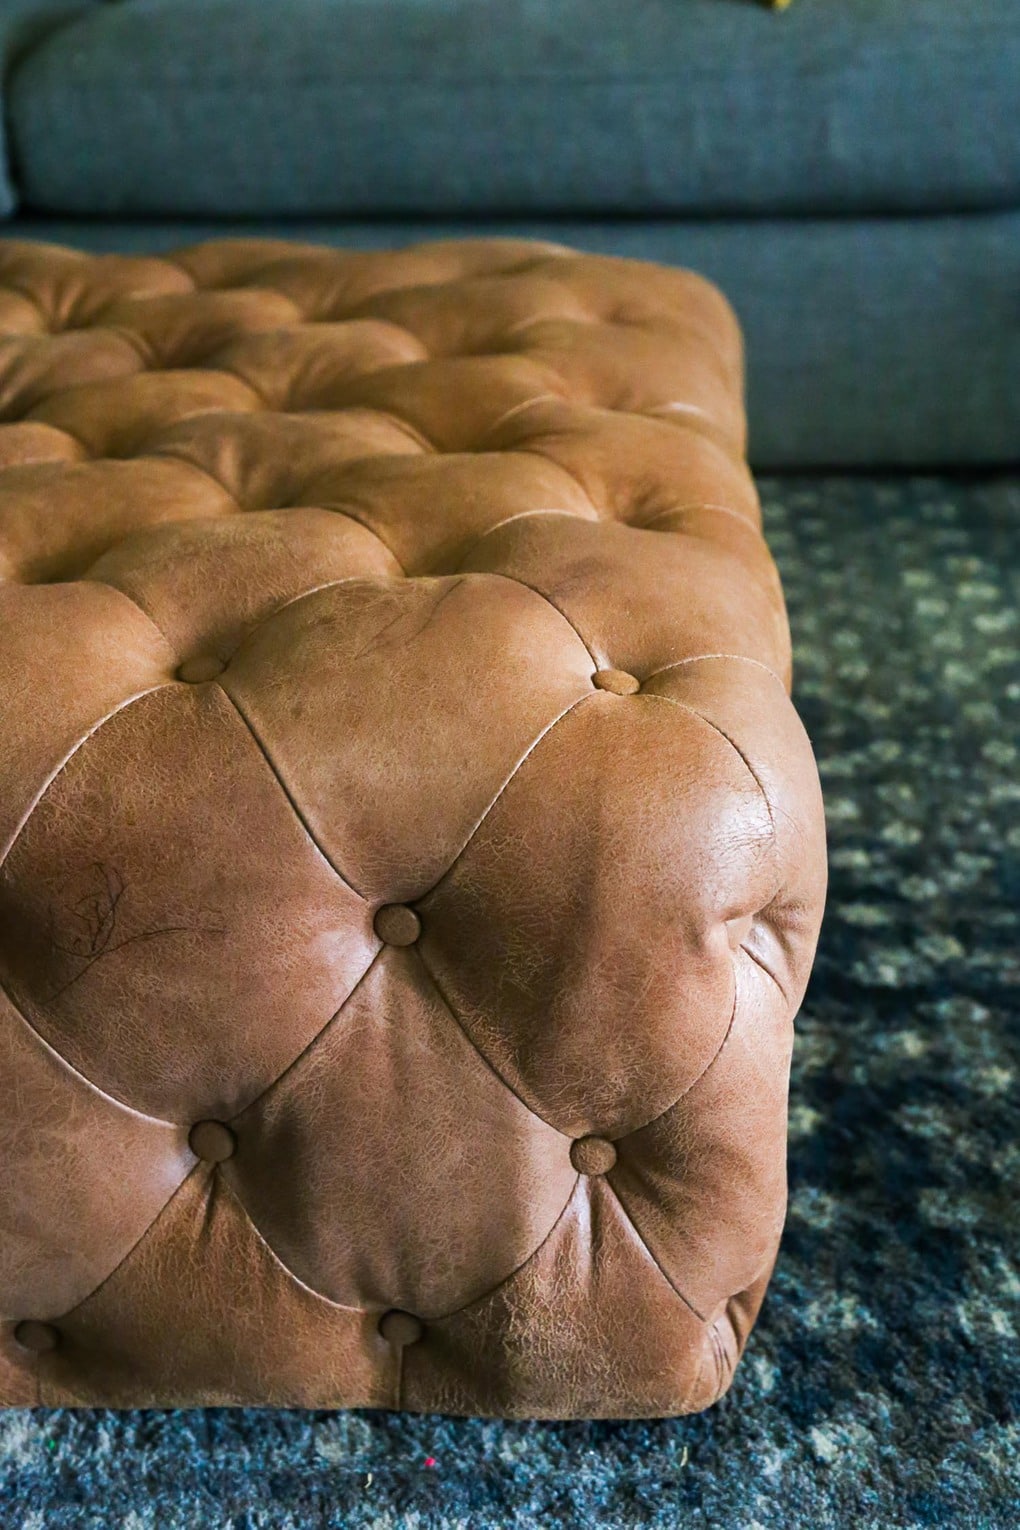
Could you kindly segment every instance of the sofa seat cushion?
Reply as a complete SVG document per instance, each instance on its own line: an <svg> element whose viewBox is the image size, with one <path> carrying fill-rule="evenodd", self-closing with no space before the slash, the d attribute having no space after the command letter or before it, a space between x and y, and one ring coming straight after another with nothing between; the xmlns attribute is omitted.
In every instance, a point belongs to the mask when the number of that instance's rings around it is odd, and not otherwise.
<svg viewBox="0 0 1020 1530"><path fill-rule="evenodd" d="M786 1092L793 1023L811 963L825 886L824 828L812 752L787 695L790 640L743 450L740 337L726 303L694 275L520 242L439 244L371 256L255 241L190 247L164 259L97 257L13 242L0 249L0 1153L0 1404L377 1406L531 1416L672 1414L706 1406L725 1390L764 1293L784 1220Z"/></svg>
<svg viewBox="0 0 1020 1530"><path fill-rule="evenodd" d="M12 131L27 200L34 208L91 213L300 214L394 211L796 212L955 209L1020 202L1020 9L1015 0L840 0L796 6L786 16L737 0L314 0L130 0L94 8L32 50L10 83Z"/></svg>

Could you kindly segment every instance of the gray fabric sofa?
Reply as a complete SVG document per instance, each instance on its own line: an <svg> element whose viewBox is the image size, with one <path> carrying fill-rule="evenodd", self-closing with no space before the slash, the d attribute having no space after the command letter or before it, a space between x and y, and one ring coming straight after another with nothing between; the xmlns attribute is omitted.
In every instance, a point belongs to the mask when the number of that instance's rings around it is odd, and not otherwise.
<svg viewBox="0 0 1020 1530"><path fill-rule="evenodd" d="M1003 0L799 0L781 16L746 0L89 0L5 0L0 16L7 168L0 184L1 234L51 239L91 249L157 250L219 233L273 233L366 247L461 232L530 232L590 249L691 265L718 281L734 302L747 333L752 457L758 466L997 464L1020 459L1020 2Z"/></svg>

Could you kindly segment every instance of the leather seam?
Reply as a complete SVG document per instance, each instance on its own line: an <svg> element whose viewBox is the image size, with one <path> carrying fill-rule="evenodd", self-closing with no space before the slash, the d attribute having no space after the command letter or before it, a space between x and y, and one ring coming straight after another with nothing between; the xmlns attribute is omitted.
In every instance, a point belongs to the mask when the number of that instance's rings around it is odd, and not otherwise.
<svg viewBox="0 0 1020 1530"><path fill-rule="evenodd" d="M640 1230L620 1192L612 1182L611 1175L606 1177L607 1189L617 1204L628 1225L649 1259L672 1292L702 1324L707 1324L707 1319L684 1294L668 1274L658 1258L649 1246Z"/></svg>
<svg viewBox="0 0 1020 1530"><path fill-rule="evenodd" d="M268 749L236 698L225 685L221 676L217 682L221 692L225 696L264 760L312 846L345 887L363 902L369 901L349 880L326 852L311 828L300 806L270 754Z"/></svg>
<svg viewBox="0 0 1020 1530"><path fill-rule="evenodd" d="M2 869L18 840L44 797L79 750L109 722L134 703L148 696L170 688L169 682L159 682L140 691L134 692L105 714L77 740L61 759L40 787L14 831L7 845L0 854L0 869Z"/></svg>
<svg viewBox="0 0 1020 1530"><path fill-rule="evenodd" d="M543 462L560 470L571 480L587 502L592 506L598 521L617 518L610 513L603 513L596 505L590 491L574 471L550 453L542 450L536 445L518 445L503 449L537 457ZM564 400L568 405L574 401Z"/></svg>
<svg viewBox="0 0 1020 1530"><path fill-rule="evenodd" d="M641 525L640 529L649 529L658 521L672 515L682 515L701 511L728 515L739 522L759 541L764 541L760 527L741 512L729 506L707 501L690 501L677 506L672 506L657 512ZM692 535L679 530L674 534Z"/></svg>
<svg viewBox="0 0 1020 1530"><path fill-rule="evenodd" d="M786 696L786 686L776 670L759 660L747 655L722 652L714 652L692 655L665 665L648 675L642 684L647 685L653 680L676 669L692 664L713 660L725 660L750 664L760 669L777 681ZM663 697L663 699L675 699L668 697Z"/></svg>
<svg viewBox="0 0 1020 1530"><path fill-rule="evenodd" d="M364 970L341 1003L326 1021L277 1075L229 1118L233 1122L241 1121L246 1114L260 1105L308 1054L319 1042L340 1017L367 979L378 961L383 949L381 944Z"/></svg>
<svg viewBox="0 0 1020 1530"><path fill-rule="evenodd" d="M232 663L237 656L242 653L253 636L284 611L321 592L352 583L363 582L370 577L362 574L353 574L322 582L300 591L275 606L245 630L240 640L230 652L228 663ZM334 512L328 507L319 507L331 513L344 514L347 512ZM223 679L220 679L221 688L226 689ZM378 576L384 578L397 576Z"/></svg>
<svg viewBox="0 0 1020 1530"><path fill-rule="evenodd" d="M544 1126L566 1140L570 1140L569 1135L555 1126L543 1116L524 1098L480 1048L461 1021L431 968L426 962L420 950L415 951L420 964L442 1004L455 1026L487 1069L527 1112Z"/></svg>
<svg viewBox="0 0 1020 1530"><path fill-rule="evenodd" d="M680 1414L686 1414L692 1411L692 1401L699 1391L701 1381L705 1366L706 1353L703 1345L702 1347L697 1368L690 1385L684 1394L680 1406Z"/></svg>
<svg viewBox="0 0 1020 1530"><path fill-rule="evenodd" d="M790 1007L790 1000L778 978L764 962L746 945L741 944L740 949L752 962L762 972L772 981L786 1005Z"/></svg>
<svg viewBox="0 0 1020 1530"><path fill-rule="evenodd" d="M548 402L559 403L564 402L563 396L550 390L536 394L511 406L484 430L474 451L484 454L486 450L486 443L514 418L541 403ZM499 452L516 448L494 448Z"/></svg>
<svg viewBox="0 0 1020 1530"><path fill-rule="evenodd" d="M66 1058L28 1018L11 993L9 987L0 978L0 992L7 1001L13 1013L32 1037L47 1053L54 1060L73 1077L108 1104L130 1115L138 1120L173 1129L182 1130L180 1123L170 1119L152 1115L136 1108L103 1088L85 1074Z"/></svg>
<svg viewBox="0 0 1020 1530"><path fill-rule="evenodd" d="M586 694L580 696L561 710L540 732L520 757L488 805L479 817L454 857L426 894L416 901L424 902L435 893L452 872L470 847L478 833L524 765L554 728L581 704L591 698Z"/></svg>
<svg viewBox="0 0 1020 1530"><path fill-rule="evenodd" d="M720 1396L727 1378L728 1368L716 1320L708 1325L708 1329L716 1359L717 1381L716 1397Z"/></svg>
<svg viewBox="0 0 1020 1530"><path fill-rule="evenodd" d="M286 1277L309 1296L335 1310L361 1315L374 1309L367 1307L360 1307L336 1301L310 1285L299 1276L287 1265L262 1231L248 1207L234 1188L223 1175L214 1173L210 1178L210 1192L217 1183L230 1198L241 1214L260 1244L271 1257L274 1263Z"/></svg>
<svg viewBox="0 0 1020 1530"><path fill-rule="evenodd" d="M53 337L53 331L51 327L52 316L44 312L37 298L30 289L21 283L15 274L14 278L4 275L3 284L35 311L41 323L40 329L37 333L21 331L14 332L7 338L22 338L30 340L44 340ZM1 423L10 423L5 420Z"/></svg>
<svg viewBox="0 0 1020 1530"><path fill-rule="evenodd" d="M524 519L535 518L543 516L567 518L582 521L586 524L599 524L598 514L591 518L579 515L575 511L552 507L537 507L533 509L519 511L506 517L486 529L476 537L471 547L457 565L454 572L462 572L464 560L471 556L484 541L507 526ZM491 572L486 570L467 570L467 572ZM503 574L502 577L514 577Z"/></svg>
<svg viewBox="0 0 1020 1530"><path fill-rule="evenodd" d="M56 431L74 444L80 455L67 466L74 467L81 466L98 460L78 435L63 425L54 425L51 421L38 418L34 411L41 405L47 403L52 398L71 389L56 389L52 394L43 395L34 403L18 419L9 419L0 414L0 428L12 424L30 423ZM54 464L43 462L38 466L51 466Z"/></svg>
<svg viewBox="0 0 1020 1530"><path fill-rule="evenodd" d="M680 709L701 720L728 744L741 761L762 796L768 816L772 832L773 846L776 841L776 825L772 804L760 778L751 765L749 759L728 733L698 709L672 697L649 691L648 699L664 701Z"/></svg>
<svg viewBox="0 0 1020 1530"><path fill-rule="evenodd" d="M228 664L233 662L236 657L243 652L252 637L270 622L284 611L321 592L357 581L364 576L351 575L332 580L329 580L301 591L274 607L246 630L239 641L230 653ZM221 688L226 689L221 679Z"/></svg>
<svg viewBox="0 0 1020 1530"><path fill-rule="evenodd" d="M181 370L195 370L205 373L214 372L234 379L247 389L255 400L258 407L251 413L279 413L284 412L274 408L265 395L247 378L233 368L216 364L216 358L226 347L221 345L217 347L206 356L197 358L187 367L168 367L162 370L170 371ZM209 413L226 412L220 409L212 409ZM188 416L189 420L197 416Z"/></svg>
<svg viewBox="0 0 1020 1530"><path fill-rule="evenodd" d="M204 478L218 489L230 502L230 506L212 514L198 517L190 517L189 522L204 519L221 519L231 515L245 513L245 508L227 486L209 469L194 461L182 451L173 449L173 443L150 452L141 452L129 460L137 461L147 459L159 462L165 462L184 467ZM214 411L225 415L233 411ZM177 423L187 423L186 420Z"/></svg>
<svg viewBox="0 0 1020 1530"><path fill-rule="evenodd" d="M430 1317L427 1321L435 1323L443 1323L487 1302L525 1270L539 1255L554 1236L565 1218L575 1197L581 1177L578 1173L563 1206L557 1214L549 1228L532 1251L514 1268L487 1290L476 1297L447 1312Z"/></svg>
<svg viewBox="0 0 1020 1530"><path fill-rule="evenodd" d="M102 316L103 308L98 311L99 322L88 326L93 333L96 329L105 330L127 345L138 358L145 371L154 373L173 370L161 364L155 364L155 352L148 346L140 333L136 331L132 331L125 325L104 323ZM104 307L112 306L119 299L114 299ZM58 390L66 393L72 389ZM122 374L128 376L134 374Z"/></svg>
<svg viewBox="0 0 1020 1530"><path fill-rule="evenodd" d="M160 252L156 258L172 270L185 277L190 284L191 293L219 290L214 288L206 288L200 287L193 273L182 263L177 259L177 255L185 253L194 246L184 246L176 250L167 252Z"/></svg>
<svg viewBox="0 0 1020 1530"><path fill-rule="evenodd" d="M197 1161L182 1178L145 1228L124 1254L95 1287L71 1307L57 1315L60 1322L71 1318L99 1294L128 1262L156 1227L183 1189L193 1177L207 1170L211 1178L211 1166L201 1161Z"/></svg>
<svg viewBox="0 0 1020 1530"><path fill-rule="evenodd" d="M561 617L584 648L595 669L599 668L599 663L588 644L576 626L566 614L564 610L547 594L520 577L499 571L486 571L492 577L508 580L530 591L541 599Z"/></svg>
<svg viewBox="0 0 1020 1530"><path fill-rule="evenodd" d="M701 406L677 401L667 401L659 405L652 405L644 409L623 411L639 418L661 421L674 430L686 430L718 447L731 464L739 467L746 466L739 441L731 439L729 431L711 412Z"/></svg>
<svg viewBox="0 0 1020 1530"><path fill-rule="evenodd" d="M104 579L92 577L87 570L74 583L89 583L104 588L127 601L148 623L157 634L165 647L172 666L176 655L167 635L153 617L135 597Z"/></svg>
<svg viewBox="0 0 1020 1530"><path fill-rule="evenodd" d="M638 1126L631 1128L617 1139L622 1141L631 1136L636 1135L650 1128L660 1121L686 1099L705 1079L719 1059L729 1041L736 1024L739 997L736 974L734 969L734 996L729 1021L716 1049L699 1073L671 1103L651 1118Z"/></svg>
<svg viewBox="0 0 1020 1530"><path fill-rule="evenodd" d="M319 410L313 409L292 411L298 415L317 413L336 414L355 411L372 414L392 425L405 439L420 447L422 455L442 456L451 455L436 445L411 420L402 418L391 410L355 400L332 409ZM423 358L417 361L408 363L398 363L395 367L379 369L381 371L428 365L428 358ZM393 456L410 454L397 454L391 452L377 455ZM291 411L272 411L285 415Z"/></svg>
<svg viewBox="0 0 1020 1530"><path fill-rule="evenodd" d="M412 577L408 572L403 563L394 550L385 540L378 531L359 516L355 514L346 506L326 503L319 507L332 514L344 517L360 527L373 537L383 549L393 560L401 576L408 580ZM368 576L349 576L353 577L370 577ZM346 582L342 580L336 582Z"/></svg>

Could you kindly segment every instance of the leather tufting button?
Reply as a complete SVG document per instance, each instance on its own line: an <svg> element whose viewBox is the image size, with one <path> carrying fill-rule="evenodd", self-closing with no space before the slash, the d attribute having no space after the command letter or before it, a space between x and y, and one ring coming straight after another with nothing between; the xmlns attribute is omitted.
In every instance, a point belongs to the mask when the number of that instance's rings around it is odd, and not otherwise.
<svg viewBox="0 0 1020 1530"><path fill-rule="evenodd" d="M234 1132L225 1124L216 1120L203 1120L194 1124L189 1133L189 1147L196 1157L211 1163L219 1163L230 1159L236 1151L237 1141Z"/></svg>
<svg viewBox="0 0 1020 1530"><path fill-rule="evenodd" d="M396 1347L401 1348L418 1342L424 1335L424 1326L419 1318L407 1312L397 1309L391 1309L383 1314L379 1321L378 1330L383 1339Z"/></svg>
<svg viewBox="0 0 1020 1530"><path fill-rule="evenodd" d="M421 922L417 913L406 905L398 904L389 904L378 908L374 918L374 929L377 936L386 944L399 947L409 946L417 940L421 932Z"/></svg>
<svg viewBox="0 0 1020 1530"><path fill-rule="evenodd" d="M198 655L182 662L176 672L177 679L187 684L197 684L210 681L218 677L226 667L224 663L214 655Z"/></svg>
<svg viewBox="0 0 1020 1530"><path fill-rule="evenodd" d="M51 1324L35 1320L26 1320L18 1323L14 1330L14 1338L22 1348L35 1353L48 1353L56 1349L60 1342L60 1332Z"/></svg>
<svg viewBox="0 0 1020 1530"><path fill-rule="evenodd" d="M573 1166L579 1173L591 1176L605 1174L616 1164L617 1152L614 1144L606 1139L595 1136L587 1136L576 1140L571 1145L570 1156Z"/></svg>
<svg viewBox="0 0 1020 1530"><path fill-rule="evenodd" d="M634 694L640 690L640 681L634 676L624 671L613 669L605 669L595 672L592 678L593 685L597 688L618 695L624 696Z"/></svg>

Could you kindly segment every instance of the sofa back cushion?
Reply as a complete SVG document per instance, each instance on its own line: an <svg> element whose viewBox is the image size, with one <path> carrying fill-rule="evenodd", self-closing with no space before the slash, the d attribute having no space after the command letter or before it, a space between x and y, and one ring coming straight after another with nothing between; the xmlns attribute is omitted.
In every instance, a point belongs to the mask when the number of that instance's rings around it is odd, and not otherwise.
<svg viewBox="0 0 1020 1530"><path fill-rule="evenodd" d="M327 215L350 212L541 211L751 213L954 209L1015 203L1020 197L1020 134L1015 133L1020 75L1020 7L1015 0L856 0L796 5L782 18L737 0L362 0L129 0L91 7L78 21L53 32L23 59L9 84L12 132L28 205L44 210L106 214Z"/></svg>
<svg viewBox="0 0 1020 1530"><path fill-rule="evenodd" d="M4 125L6 115L5 82L20 58L52 30L72 20L89 5L95 5L99 0L0 0L0 218L7 217L16 209L18 197Z"/></svg>

